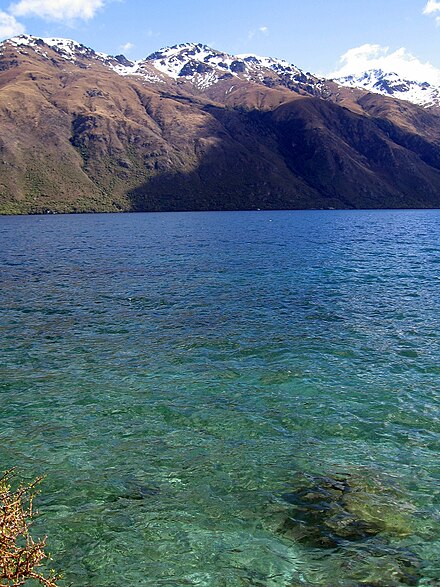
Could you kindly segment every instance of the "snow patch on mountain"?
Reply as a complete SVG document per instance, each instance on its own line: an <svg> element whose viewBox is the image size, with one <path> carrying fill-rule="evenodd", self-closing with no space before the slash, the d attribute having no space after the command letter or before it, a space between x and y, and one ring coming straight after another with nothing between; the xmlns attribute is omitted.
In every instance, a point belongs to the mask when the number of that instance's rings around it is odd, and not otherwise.
<svg viewBox="0 0 440 587"><path fill-rule="evenodd" d="M299 68L281 59L276 59L269 57L264 57L253 54L238 54L237 58L245 61L249 69L260 69L263 67L270 69L278 73L288 73L296 75L303 73Z"/></svg>
<svg viewBox="0 0 440 587"><path fill-rule="evenodd" d="M432 85L427 82L421 82L404 79L396 73L386 73L380 69L375 69L364 72L360 75L351 75L338 78L334 80L339 85L345 87L357 88L403 100L425 107L436 106L440 106L440 87Z"/></svg>
<svg viewBox="0 0 440 587"><path fill-rule="evenodd" d="M207 64L211 61L213 65L219 62L218 55L224 55L219 52L214 51L205 45L199 44L188 43L165 48L152 54L145 60L151 63L155 68L171 78L176 79L182 76L187 77L195 73L200 73L203 68L196 68L200 64ZM195 66L195 71L191 71L191 66Z"/></svg>
<svg viewBox="0 0 440 587"><path fill-rule="evenodd" d="M234 56L211 48L202 44L186 43L162 49L150 55L145 61L150 63L159 71L175 80L184 79L188 81L192 81L195 86L201 89L205 89L227 77L237 77L253 81L263 82L268 73L273 73L291 80L305 83L308 78L300 69L282 60L248 54Z"/></svg>
<svg viewBox="0 0 440 587"><path fill-rule="evenodd" d="M150 83L165 83L166 81L160 72L155 72L147 69L142 62L131 62L131 64L118 62L118 57L114 58L107 57L106 63L105 64L116 73L121 76L137 76Z"/></svg>
<svg viewBox="0 0 440 587"><path fill-rule="evenodd" d="M71 39L55 38L39 38L28 35L19 35L21 36L11 38L7 42L16 47L31 47L38 53L43 54L42 48L44 45L48 46L58 53L62 57L67 60L73 62L80 56L92 57L97 55L94 50L87 47Z"/></svg>

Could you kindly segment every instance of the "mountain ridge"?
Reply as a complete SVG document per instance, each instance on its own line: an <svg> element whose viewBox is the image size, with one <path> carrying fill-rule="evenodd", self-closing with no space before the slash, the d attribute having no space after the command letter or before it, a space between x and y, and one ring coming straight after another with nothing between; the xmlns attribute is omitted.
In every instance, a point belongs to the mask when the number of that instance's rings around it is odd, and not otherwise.
<svg viewBox="0 0 440 587"><path fill-rule="evenodd" d="M315 76L281 60L251 56L231 56L199 44L185 44L154 53L134 64L124 56L107 56L72 40L21 36L0 44L0 212L7 213L314 208L440 207L440 109L425 108L355 88L347 88Z"/></svg>
<svg viewBox="0 0 440 587"><path fill-rule="evenodd" d="M309 93L314 86L318 94L325 83L334 82L337 86L369 91L407 101L425 107L440 107L440 87L424 82L409 80L395 73L376 69L367 70L358 75L352 74L337 78L313 75L282 59L248 54L233 55L210 47L201 43L184 43L160 49L141 59L133 61L122 55L113 56L98 52L71 39L34 37L30 35L21 35L7 40L2 43L11 43L22 47L29 46L35 48L46 45L52 48L69 61L75 61L75 55L90 56L101 61L121 76L138 76L152 83L164 83L164 76L177 80L184 78L191 80L197 89L206 89L230 75L246 79L263 81L265 72L273 72L282 77L283 84L289 87L289 82L305 87Z"/></svg>

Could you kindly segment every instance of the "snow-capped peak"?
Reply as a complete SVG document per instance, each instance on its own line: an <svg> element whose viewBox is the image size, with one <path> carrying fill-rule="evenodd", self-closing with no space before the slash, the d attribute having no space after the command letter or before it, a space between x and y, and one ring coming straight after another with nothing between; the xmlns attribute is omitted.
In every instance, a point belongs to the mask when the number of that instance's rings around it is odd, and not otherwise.
<svg viewBox="0 0 440 587"><path fill-rule="evenodd" d="M213 49L206 45L193 43L186 43L162 49L148 56L144 63L151 63L155 69L176 80L190 81L200 89L205 89L223 79L237 77L250 81L263 82L268 75L278 74L286 82L303 83L309 79L299 68L285 61L251 54L233 55Z"/></svg>
<svg viewBox="0 0 440 587"><path fill-rule="evenodd" d="M277 72L281 72L283 73L287 72L292 73L302 73L302 70L284 60L270 57L265 57L254 54L240 54L236 57L243 60L249 64L253 64L257 65L261 67L266 67L271 69Z"/></svg>
<svg viewBox="0 0 440 587"><path fill-rule="evenodd" d="M95 51L71 39L57 38L40 38L28 35L21 35L16 37L11 38L7 42L17 47L30 47L37 49L47 45L66 59L73 61L80 55L90 57L96 55Z"/></svg>
<svg viewBox="0 0 440 587"><path fill-rule="evenodd" d="M163 48L153 53L147 57L148 60L155 59L170 59L181 56L196 56L200 60L213 53L217 53L217 51L204 44L198 43L183 43L176 45Z"/></svg>
<svg viewBox="0 0 440 587"><path fill-rule="evenodd" d="M354 88L358 88L383 95L408 101L421 106L427 107L440 105L440 87L428 83L404 79L395 72L386 73L381 69L372 69L357 75L350 75L335 79L335 82L342 86Z"/></svg>

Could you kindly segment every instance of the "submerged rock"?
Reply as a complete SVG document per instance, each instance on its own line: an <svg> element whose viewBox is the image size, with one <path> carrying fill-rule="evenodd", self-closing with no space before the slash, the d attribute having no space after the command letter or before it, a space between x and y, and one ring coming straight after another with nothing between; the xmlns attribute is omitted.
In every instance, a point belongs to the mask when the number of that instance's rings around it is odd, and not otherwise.
<svg viewBox="0 0 440 587"><path fill-rule="evenodd" d="M132 478L128 478L117 483L117 491L113 492L108 501L117 502L121 500L138 501L150 499L158 495L160 491L157 487L146 485Z"/></svg>
<svg viewBox="0 0 440 587"><path fill-rule="evenodd" d="M280 530L285 536L315 549L321 549L324 556L328 553L334 567L334 579L329 580L328 587L397 587L402 585L417 586L421 577L421 561L412 551L395 544L396 539L412 534L412 507L402 499L394 488L387 486L373 477L364 478L350 475L332 477L303 475L295 481L292 491L281 496L287 505Z"/></svg>
<svg viewBox="0 0 440 587"><path fill-rule="evenodd" d="M282 495L283 500L292 505L283 526L283 531L299 541L315 547L332 548L343 545L346 541L358 541L384 533L395 536L406 536L412 533L410 512L411 506L398 502L394 494L377 481L365 480L347 475L346 477L315 477L305 476L292 492Z"/></svg>
<svg viewBox="0 0 440 587"><path fill-rule="evenodd" d="M119 498L133 500L142 500L159 494L159 490L157 488L144 486L140 485L141 486L135 486L131 488L125 493L120 495Z"/></svg>

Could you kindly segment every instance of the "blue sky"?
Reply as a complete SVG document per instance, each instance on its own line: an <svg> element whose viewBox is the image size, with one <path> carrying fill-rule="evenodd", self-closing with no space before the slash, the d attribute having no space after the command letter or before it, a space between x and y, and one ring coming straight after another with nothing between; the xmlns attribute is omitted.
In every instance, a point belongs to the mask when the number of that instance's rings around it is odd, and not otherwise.
<svg viewBox="0 0 440 587"><path fill-rule="evenodd" d="M305 70L320 74L358 67L364 64L372 64L417 69L438 77L440 85L440 0L312 0L306 1L286 0L240 0L236 1L190 0L54 0L0 0L0 36L4 38L22 32L38 36L52 36L72 38L99 51L112 54L123 53L133 59L139 59L164 46L189 41L202 42L231 53L250 53L283 58Z"/></svg>

